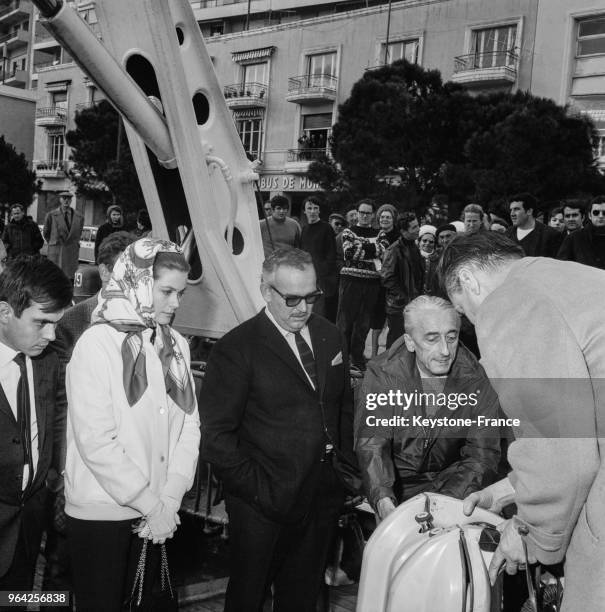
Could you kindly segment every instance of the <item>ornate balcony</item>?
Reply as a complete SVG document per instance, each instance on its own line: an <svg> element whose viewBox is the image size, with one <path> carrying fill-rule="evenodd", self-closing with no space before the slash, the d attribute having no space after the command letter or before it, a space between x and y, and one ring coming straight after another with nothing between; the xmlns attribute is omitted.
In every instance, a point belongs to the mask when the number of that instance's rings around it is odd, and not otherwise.
<svg viewBox="0 0 605 612"><path fill-rule="evenodd" d="M55 126L65 126L67 121L67 108L60 106L52 106L54 107L38 108L36 109L35 118L35 125L40 126L48 127Z"/></svg>
<svg viewBox="0 0 605 612"><path fill-rule="evenodd" d="M67 161L61 160L38 160L33 162L33 163L37 178L63 178L66 176L67 166Z"/></svg>
<svg viewBox="0 0 605 612"><path fill-rule="evenodd" d="M224 96L228 107L232 109L251 108L265 108L267 104L267 100L268 86L265 84L253 82L250 83L236 84L224 86Z"/></svg>
<svg viewBox="0 0 605 612"><path fill-rule="evenodd" d="M484 88L510 86L516 81L517 74L518 56L510 51L494 51L486 53L477 53L459 56L455 58L454 73L451 80L456 83L462 84L469 88Z"/></svg>
<svg viewBox="0 0 605 612"><path fill-rule="evenodd" d="M286 95L286 101L302 104L308 103L314 104L332 101L336 100L338 79L335 76L327 74L309 74L305 75L288 78L288 92Z"/></svg>
<svg viewBox="0 0 605 612"><path fill-rule="evenodd" d="M322 158L329 155L329 152L327 148L314 148L302 147L295 149L289 149L287 152L286 162L284 166L284 171L296 174L303 174L307 172L311 162Z"/></svg>

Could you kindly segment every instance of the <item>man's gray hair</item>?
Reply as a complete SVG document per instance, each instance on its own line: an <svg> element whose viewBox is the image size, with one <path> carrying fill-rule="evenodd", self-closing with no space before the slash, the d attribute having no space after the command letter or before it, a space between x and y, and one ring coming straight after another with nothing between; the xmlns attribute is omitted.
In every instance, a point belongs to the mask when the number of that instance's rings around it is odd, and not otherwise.
<svg viewBox="0 0 605 612"><path fill-rule="evenodd" d="M481 220L483 220L485 214L483 208L479 205L474 203L470 203L464 207L461 218L464 222L465 213L472 213L479 214Z"/></svg>
<svg viewBox="0 0 605 612"><path fill-rule="evenodd" d="M263 282L267 282L269 278L276 272L278 268L283 266L303 270L313 265L312 257L308 252L295 248L280 248L271 253L265 260L262 267L262 278Z"/></svg>
<svg viewBox="0 0 605 612"><path fill-rule="evenodd" d="M451 302L441 297L430 295L421 295L408 303L403 312L404 320L404 324L406 332L413 328L413 321L414 317L421 317L424 310L431 309L437 309L447 311L452 311L456 314L458 314Z"/></svg>

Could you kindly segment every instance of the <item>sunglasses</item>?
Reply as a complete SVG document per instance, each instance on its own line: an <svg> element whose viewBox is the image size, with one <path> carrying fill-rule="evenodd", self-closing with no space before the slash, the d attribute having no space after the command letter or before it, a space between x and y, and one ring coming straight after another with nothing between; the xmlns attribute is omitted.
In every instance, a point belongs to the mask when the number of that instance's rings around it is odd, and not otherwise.
<svg viewBox="0 0 605 612"><path fill-rule="evenodd" d="M303 299L307 304L314 304L323 294L322 290L318 289L314 292L304 296L289 295L285 295L280 292L277 288L272 285L268 285L285 301L286 306L290 307L294 307L298 306Z"/></svg>
<svg viewBox="0 0 605 612"><path fill-rule="evenodd" d="M594 216L605 216L605 210L594 210L591 214Z"/></svg>

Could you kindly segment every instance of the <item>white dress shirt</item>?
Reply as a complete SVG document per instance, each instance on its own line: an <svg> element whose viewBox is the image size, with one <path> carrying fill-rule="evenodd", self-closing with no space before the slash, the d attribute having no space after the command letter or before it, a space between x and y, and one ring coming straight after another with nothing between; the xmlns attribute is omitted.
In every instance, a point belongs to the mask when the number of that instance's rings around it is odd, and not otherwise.
<svg viewBox="0 0 605 612"><path fill-rule="evenodd" d="M268 308L265 308L265 312L270 321L274 324L277 329L285 339L299 362L311 386L315 389L315 386L311 380L304 366L296 344L295 334L281 327L271 313ZM308 327L306 324L300 331L301 335L307 343L314 356L314 352Z"/></svg>
<svg viewBox="0 0 605 612"><path fill-rule="evenodd" d="M20 379L20 367L13 361L18 352L4 344L0 342L0 383L16 420L18 412L17 393L18 384ZM33 374L33 370L30 357L26 356L25 360L28 380L30 405L31 441L32 462L35 470L39 459L37 417L36 412ZM23 477L22 490L24 490L27 484L29 475L29 466L25 463L23 471Z"/></svg>

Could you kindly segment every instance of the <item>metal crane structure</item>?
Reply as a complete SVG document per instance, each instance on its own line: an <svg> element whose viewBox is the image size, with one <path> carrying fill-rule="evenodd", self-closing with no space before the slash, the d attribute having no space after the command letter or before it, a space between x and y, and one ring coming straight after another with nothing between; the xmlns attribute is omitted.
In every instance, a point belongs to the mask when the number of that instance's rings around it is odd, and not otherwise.
<svg viewBox="0 0 605 612"><path fill-rule="evenodd" d="M258 178L244 151L188 0L104 0L95 4L101 38L90 29L75 9L62 0L32 0L41 13L41 22L74 59L122 116L137 172L156 236L180 243L192 267L188 288L174 324L185 334L217 338L236 325L256 314L262 304L259 285L263 254L253 182Z"/></svg>

